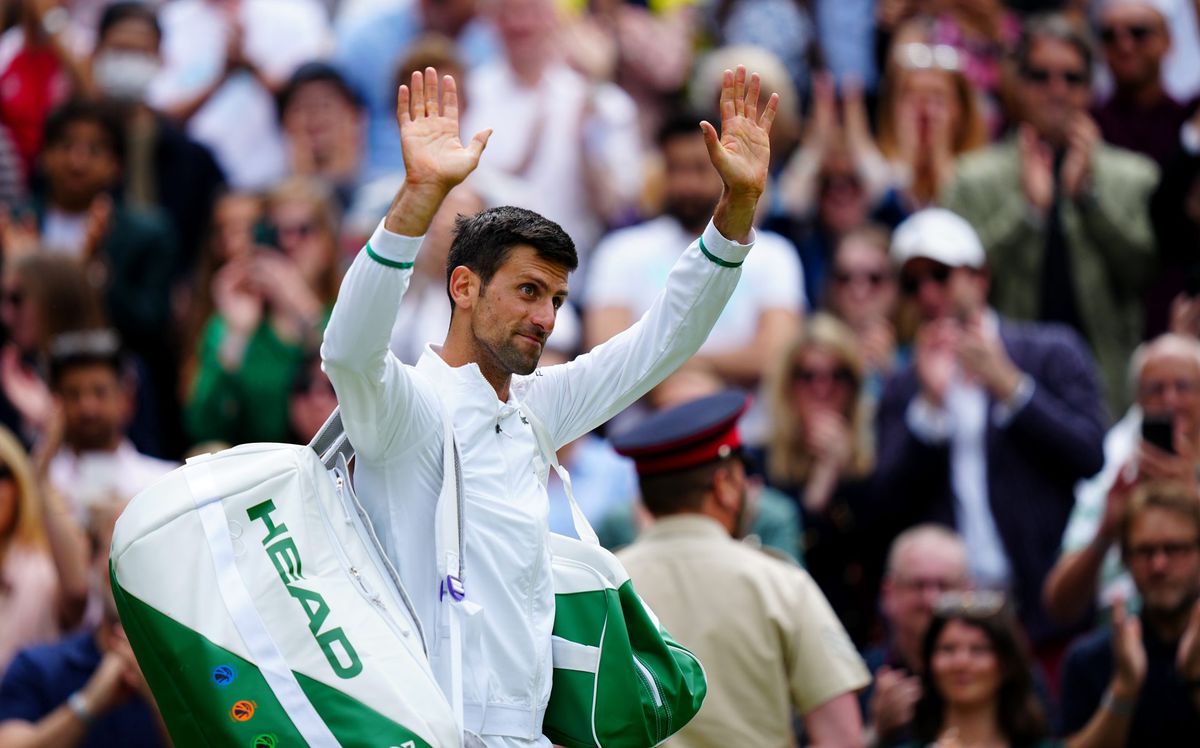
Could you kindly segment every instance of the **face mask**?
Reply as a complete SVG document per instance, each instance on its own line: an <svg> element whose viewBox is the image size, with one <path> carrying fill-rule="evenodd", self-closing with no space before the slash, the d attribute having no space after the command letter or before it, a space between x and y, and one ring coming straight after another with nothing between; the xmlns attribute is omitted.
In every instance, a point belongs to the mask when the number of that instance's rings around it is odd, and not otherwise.
<svg viewBox="0 0 1200 748"><path fill-rule="evenodd" d="M94 65L94 75L95 81L101 92L108 97L128 102L144 102L149 87L159 71L159 61L154 57L146 54L113 51L101 53L96 59Z"/></svg>

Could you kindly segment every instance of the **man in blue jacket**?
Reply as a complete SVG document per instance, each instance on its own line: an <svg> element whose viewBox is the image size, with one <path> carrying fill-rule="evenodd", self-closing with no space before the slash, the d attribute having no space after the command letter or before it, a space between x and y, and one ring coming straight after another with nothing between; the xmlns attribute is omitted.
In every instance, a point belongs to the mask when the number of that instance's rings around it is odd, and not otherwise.
<svg viewBox="0 0 1200 748"><path fill-rule="evenodd" d="M878 518L898 530L920 521L936 521L956 528L969 549L970 576L983 586L1010 591L1038 654L1051 659L1066 642L1049 622L1039 600L1042 581L1056 559L1059 540L1072 506L1074 483L1100 470L1105 421L1096 366L1079 336L1065 325L1013 323L998 316L986 303L989 279L983 246L969 223L945 209L930 209L917 213L896 229L891 248L905 294L914 301L921 318L911 366L897 373L885 386L878 414Z"/></svg>

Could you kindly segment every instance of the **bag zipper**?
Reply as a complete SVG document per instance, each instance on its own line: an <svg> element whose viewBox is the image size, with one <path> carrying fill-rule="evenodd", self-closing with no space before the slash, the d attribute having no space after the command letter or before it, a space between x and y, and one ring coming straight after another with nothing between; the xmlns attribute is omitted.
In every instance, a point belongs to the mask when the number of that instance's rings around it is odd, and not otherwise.
<svg viewBox="0 0 1200 748"><path fill-rule="evenodd" d="M337 479L335 483L339 497L345 506L348 497L354 511L350 513L354 519L348 519L369 540L368 551L382 579L391 581L392 585L389 589L406 609L420 639L423 650L428 655L426 640L421 622L397 572L391 562L382 551L382 546L369 516L358 500L353 488L341 474L340 470L335 468L333 472Z"/></svg>
<svg viewBox="0 0 1200 748"><path fill-rule="evenodd" d="M351 578L360 596L374 607L387 625L397 637L407 638L410 634L396 622L383 602L381 596L371 589L358 568L354 565L337 539L337 534L327 510L322 501L316 501L319 513L330 535L334 552L347 575ZM344 480L337 470L332 471L337 497L342 500Z"/></svg>

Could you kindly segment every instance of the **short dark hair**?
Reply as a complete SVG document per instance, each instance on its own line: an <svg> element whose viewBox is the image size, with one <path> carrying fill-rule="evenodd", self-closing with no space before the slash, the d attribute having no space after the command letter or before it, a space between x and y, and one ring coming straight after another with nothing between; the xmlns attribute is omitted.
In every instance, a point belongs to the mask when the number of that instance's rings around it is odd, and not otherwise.
<svg viewBox="0 0 1200 748"><path fill-rule="evenodd" d="M932 661L938 639L948 623L958 621L981 630L988 639L999 664L1002 681L996 696L996 718L1001 732L1011 746L1029 746L1046 737L1049 730L1045 714L1035 694L1030 659L1013 615L1007 604L997 608L982 606L975 608L969 604L944 605L939 600L923 641L922 654L923 671L921 675L922 694L914 709L913 734L921 744L936 741L944 724L946 703L936 686L932 669Z"/></svg>
<svg viewBox="0 0 1200 748"><path fill-rule="evenodd" d="M700 465L679 470L639 476L639 485L642 503L654 518L685 512L700 512L718 472L729 467L734 460L742 460L742 450L738 449L717 460Z"/></svg>
<svg viewBox="0 0 1200 748"><path fill-rule="evenodd" d="M1090 36L1085 27L1060 13L1041 13L1030 17L1025 23L1014 53L1018 72L1023 74L1027 68L1031 50L1035 42L1046 39L1067 44L1073 47L1083 59L1085 73L1090 81L1094 56L1094 47Z"/></svg>
<svg viewBox="0 0 1200 748"><path fill-rule="evenodd" d="M660 150L672 139L683 136L703 136L703 132L698 124L705 119L712 121L712 117L706 117L693 110L684 109L682 110L675 110L670 113L657 130L655 142Z"/></svg>
<svg viewBox="0 0 1200 748"><path fill-rule="evenodd" d="M344 77L335 67L323 61L312 61L304 64L296 70L278 94L276 101L278 118L282 118L293 97L301 86L315 82L327 83L334 87L340 96L352 106L359 109L363 108L363 102Z"/></svg>
<svg viewBox="0 0 1200 748"><path fill-rule="evenodd" d="M125 138L122 123L111 103L77 98L70 100L51 112L44 124L44 149L60 144L66 137L67 128L79 123L93 123L101 129L108 146L120 165L124 165L125 149Z"/></svg>
<svg viewBox="0 0 1200 748"><path fill-rule="evenodd" d="M53 390L58 390L65 375L73 369L94 366L103 366L111 369L119 381L124 379L127 364L117 334L112 329L97 329L65 333L56 337L50 344L50 382Z"/></svg>
<svg viewBox="0 0 1200 748"><path fill-rule="evenodd" d="M102 42L110 29L119 23L129 20L135 20L143 22L152 27L158 43L162 41L162 30L155 9L149 4L143 1L133 0L119 0L108 5L103 11L98 24L96 40L98 44Z"/></svg>
<svg viewBox="0 0 1200 748"><path fill-rule="evenodd" d="M533 246L539 258L565 268L569 273L578 267L578 258L573 241L559 225L530 210L511 206L501 206L484 210L472 216L457 216L455 223L454 238L447 259L447 291L449 295L450 278L455 268L465 266L481 278L482 286L486 287L507 258L512 249L519 245Z"/></svg>

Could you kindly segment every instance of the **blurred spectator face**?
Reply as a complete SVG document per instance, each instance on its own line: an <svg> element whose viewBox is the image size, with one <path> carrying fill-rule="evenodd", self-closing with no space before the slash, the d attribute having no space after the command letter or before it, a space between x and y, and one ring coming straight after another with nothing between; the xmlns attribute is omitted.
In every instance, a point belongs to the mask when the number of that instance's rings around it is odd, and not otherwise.
<svg viewBox="0 0 1200 748"><path fill-rule="evenodd" d="M918 139L920 143L930 143L940 123L944 123L944 132L952 138L961 126L962 114L957 98L953 73L936 68L904 71L900 93L901 107L910 106L915 110Z"/></svg>
<svg viewBox="0 0 1200 748"><path fill-rule="evenodd" d="M1090 74L1083 57L1075 47L1065 42L1050 38L1040 38L1033 41L1021 73L1020 95L1026 118L1044 140L1055 145L1065 144L1067 130L1076 114L1087 110L1091 101Z"/></svg>
<svg viewBox="0 0 1200 748"><path fill-rule="evenodd" d="M261 200L254 195L233 193L223 196L217 202L214 209L214 230L217 241L217 259L222 262L248 256L253 250L255 227L262 215Z"/></svg>
<svg viewBox="0 0 1200 748"><path fill-rule="evenodd" d="M509 60L515 67L536 66L540 67L550 55L552 44L553 33L557 26L556 7L550 0L496 0L492 7L493 17Z"/></svg>
<svg viewBox="0 0 1200 748"><path fill-rule="evenodd" d="M923 638L933 616L934 609L939 597L945 593L965 590L968 585L966 560L962 548L941 538L926 535L916 538L899 548L882 586L882 610L892 631L910 641L919 641Z"/></svg>
<svg viewBox="0 0 1200 748"><path fill-rule="evenodd" d="M338 139L347 123L357 123L362 114L354 101L348 99L343 90L334 82L317 79L298 85L291 95L282 116L283 129L291 135L299 134L310 147L319 160L326 158L340 145Z"/></svg>
<svg viewBox="0 0 1200 748"><path fill-rule="evenodd" d="M827 158L818 179L818 215L820 223L835 235L844 233L864 223L868 213L867 199L858 176L849 157L841 154L836 154Z"/></svg>
<svg viewBox="0 0 1200 748"><path fill-rule="evenodd" d="M831 410L847 418L852 416L858 393L858 381L852 368L832 351L815 347L799 349L794 360L791 373L793 407L796 415L800 417L819 409Z"/></svg>
<svg viewBox="0 0 1200 748"><path fill-rule="evenodd" d="M161 66L159 51L160 38L154 26L144 18L127 18L112 25L98 41L93 58L93 75L96 85L103 94L118 100L136 102L144 101L150 85L158 73Z"/></svg>
<svg viewBox="0 0 1200 748"><path fill-rule="evenodd" d="M889 318L893 311L897 298L897 288L894 274L888 255L887 246L878 246L860 236L850 235L839 244L835 254L829 292L829 300L832 310L854 329L861 329L866 322Z"/></svg>
<svg viewBox="0 0 1200 748"><path fill-rule="evenodd" d="M1100 34L1105 58L1118 89L1134 91L1156 83L1160 80L1161 63L1170 48L1169 35L1162 16L1148 5L1121 3L1110 5L1102 14L1100 20Z"/></svg>
<svg viewBox="0 0 1200 748"><path fill-rule="evenodd" d="M312 281L321 275L333 260L336 250L335 239L319 217L317 207L308 200L284 200L273 205L270 210L270 219L277 233L279 248L296 264L304 278Z"/></svg>
<svg viewBox="0 0 1200 748"><path fill-rule="evenodd" d="M52 199L60 207L69 211L83 212L89 206L94 198L115 184L119 174L119 164L114 148L105 130L99 123L83 119L68 124L63 130L62 137L45 145L42 158L43 166Z"/></svg>
<svg viewBox="0 0 1200 748"><path fill-rule="evenodd" d="M457 37L459 33L474 16L476 12L476 0L420 0L420 7L426 30L444 34L452 38Z"/></svg>
<svg viewBox="0 0 1200 748"><path fill-rule="evenodd" d="M65 370L60 377L57 393L63 408L65 442L77 451L106 451L114 449L120 442L132 409L132 399L117 373L111 366L102 363L75 365Z"/></svg>
<svg viewBox="0 0 1200 748"><path fill-rule="evenodd" d="M1138 591L1142 597L1145 612L1167 616L1176 616L1185 611L1200 594L1200 529L1193 519L1175 510L1157 506L1147 506L1131 518L1126 535L1125 559Z"/></svg>
<svg viewBox="0 0 1200 748"><path fill-rule="evenodd" d="M467 186L459 185L449 193L434 217L416 260L416 266L423 274L440 281L445 279L446 269L450 248L453 242L455 222L458 216L474 216L486 207L481 197Z"/></svg>
<svg viewBox="0 0 1200 748"><path fill-rule="evenodd" d="M311 440L337 405L336 396L331 384L322 369L320 359L314 359L308 364L308 368L299 379L299 386L293 391L289 400L289 422L295 435L305 441Z"/></svg>
<svg viewBox="0 0 1200 748"><path fill-rule="evenodd" d="M17 273L11 267L5 270L3 282L0 286L0 317L8 333L9 338L22 352L30 352L37 349L42 338L42 326L37 310L37 306L29 296L28 290Z"/></svg>
<svg viewBox="0 0 1200 748"><path fill-rule="evenodd" d="M665 167L664 212L675 218L690 231L701 231L711 216L721 196L723 187L720 177L709 159L703 136L698 129L695 135L676 135L663 142L662 151Z"/></svg>
<svg viewBox="0 0 1200 748"><path fill-rule="evenodd" d="M1182 422L1185 432L1194 435L1200 430L1200 365L1195 356L1170 344L1157 347L1146 357L1137 384L1137 401L1144 413L1159 415L1170 415L1178 422Z"/></svg>
<svg viewBox="0 0 1200 748"><path fill-rule="evenodd" d="M931 673L935 686L950 708L964 708L977 707L992 703L1003 682L1002 668L991 641L984 630L959 619L947 621L937 638L930 661Z"/></svg>
<svg viewBox="0 0 1200 748"><path fill-rule="evenodd" d="M967 268L953 268L928 258L918 257L906 262L900 274L900 286L904 294L916 303L921 321L928 322L951 317L969 319L982 309L986 300L987 290L986 274Z"/></svg>

